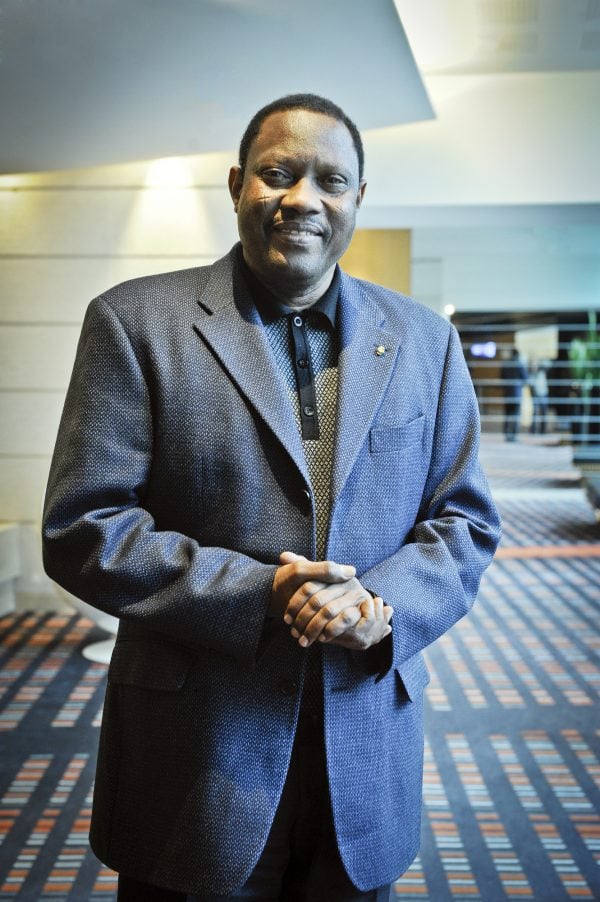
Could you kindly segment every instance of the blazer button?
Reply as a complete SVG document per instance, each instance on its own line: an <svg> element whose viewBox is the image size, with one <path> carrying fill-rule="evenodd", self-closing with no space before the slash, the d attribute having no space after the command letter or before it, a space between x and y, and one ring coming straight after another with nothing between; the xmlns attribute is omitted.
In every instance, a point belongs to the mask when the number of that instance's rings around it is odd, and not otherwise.
<svg viewBox="0 0 600 902"><path fill-rule="evenodd" d="M312 494L310 490L304 489L302 492L303 505L306 511L309 512L312 510Z"/></svg>
<svg viewBox="0 0 600 902"><path fill-rule="evenodd" d="M287 678L283 678L279 683L279 688L282 694L286 696L293 696L297 693L298 689L298 685L292 680Z"/></svg>

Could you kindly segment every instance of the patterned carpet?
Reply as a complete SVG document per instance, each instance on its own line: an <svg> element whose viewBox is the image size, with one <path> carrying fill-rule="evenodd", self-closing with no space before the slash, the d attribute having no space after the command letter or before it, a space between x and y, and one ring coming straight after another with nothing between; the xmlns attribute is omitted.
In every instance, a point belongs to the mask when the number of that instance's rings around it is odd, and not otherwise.
<svg viewBox="0 0 600 902"><path fill-rule="evenodd" d="M484 442L483 456L504 520L503 549L486 575L475 610L426 653L433 678L427 692L426 753L422 852L396 887L396 897L407 900L474 900L533 899L548 902L570 899L600 899L600 566L599 527L579 487L567 447L528 439L510 446L491 439ZM45 614L18 614L1 619L0 729L2 750L0 781L0 899L110 902L114 897L115 875L99 863L87 846L93 771L106 668L86 661L79 652L83 645L102 636L88 620Z"/></svg>

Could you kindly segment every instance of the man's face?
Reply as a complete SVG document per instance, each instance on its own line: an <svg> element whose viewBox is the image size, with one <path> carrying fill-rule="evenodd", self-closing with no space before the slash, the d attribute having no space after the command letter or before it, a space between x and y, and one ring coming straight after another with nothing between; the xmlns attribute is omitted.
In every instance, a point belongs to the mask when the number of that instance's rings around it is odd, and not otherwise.
<svg viewBox="0 0 600 902"><path fill-rule="evenodd" d="M291 110L271 114L263 123L250 149L243 178L238 166L231 169L229 185L238 219L238 228L246 262L262 282L284 295L298 291L305 293L328 285L334 265L347 248L354 231L356 212L362 201L365 183L359 180L357 155L349 132L344 124L326 115L303 110Z"/></svg>

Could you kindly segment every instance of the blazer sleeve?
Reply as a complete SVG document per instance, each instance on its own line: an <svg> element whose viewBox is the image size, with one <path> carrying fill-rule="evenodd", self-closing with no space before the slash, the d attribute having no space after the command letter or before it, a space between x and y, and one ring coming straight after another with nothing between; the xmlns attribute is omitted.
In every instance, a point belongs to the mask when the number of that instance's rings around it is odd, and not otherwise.
<svg viewBox="0 0 600 902"><path fill-rule="evenodd" d="M407 541L397 552L360 575L361 581L394 607L391 636L382 643L376 658L380 675L393 665L397 668L444 633L469 610L475 599L483 572L492 560L500 535L500 521L478 458L480 426L477 400L456 330L451 327L438 402L430 465L417 519Z"/></svg>
<svg viewBox="0 0 600 902"><path fill-rule="evenodd" d="M75 596L108 613L143 624L149 630L188 644L200 644L234 657L249 668L255 662L276 567L224 548L200 546L194 539L175 531L157 531L153 517L142 503L152 464L153 424L151 393L131 342L114 309L102 298L97 298L87 310L53 456L44 507L43 530L43 556L46 573Z"/></svg>

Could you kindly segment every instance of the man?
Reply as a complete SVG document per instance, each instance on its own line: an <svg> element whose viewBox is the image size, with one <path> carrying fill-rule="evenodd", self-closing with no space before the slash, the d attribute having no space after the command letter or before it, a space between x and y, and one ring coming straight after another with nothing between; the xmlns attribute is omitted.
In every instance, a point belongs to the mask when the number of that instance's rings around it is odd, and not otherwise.
<svg viewBox="0 0 600 902"><path fill-rule="evenodd" d="M503 385L504 399L504 419L503 430L506 441L516 441L519 432L521 413L522 389L528 377L527 370L521 361L518 349L514 346L501 366L501 377Z"/></svg>
<svg viewBox="0 0 600 902"><path fill-rule="evenodd" d="M382 900L416 854L419 840L423 740L422 693L428 677L420 652L468 610L497 542L497 519L478 460L477 406L456 332L446 321L407 298L342 274L336 264L350 241L365 188L362 145L356 127L335 104L312 95L293 95L262 108L249 125L228 180L242 243L212 266L131 281L94 300L86 316L49 481L45 517L45 559L48 573L75 594L122 619L110 669L100 746L91 836L95 854L120 873L119 899Z"/></svg>
<svg viewBox="0 0 600 902"><path fill-rule="evenodd" d="M547 422L549 390L548 384L547 373L548 364L544 361L534 361L531 367L527 381L530 389L533 407L530 428L531 434L545 434Z"/></svg>

